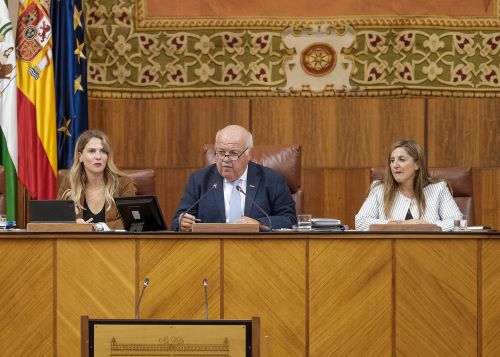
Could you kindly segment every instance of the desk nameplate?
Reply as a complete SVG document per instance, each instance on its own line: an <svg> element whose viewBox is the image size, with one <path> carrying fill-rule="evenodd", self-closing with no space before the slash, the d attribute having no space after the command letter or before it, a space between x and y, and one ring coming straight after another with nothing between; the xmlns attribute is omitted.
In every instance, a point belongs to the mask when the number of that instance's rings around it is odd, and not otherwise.
<svg viewBox="0 0 500 357"><path fill-rule="evenodd" d="M390 231L411 232L441 232L442 230L440 227L434 224L373 224L369 226L369 231Z"/></svg>

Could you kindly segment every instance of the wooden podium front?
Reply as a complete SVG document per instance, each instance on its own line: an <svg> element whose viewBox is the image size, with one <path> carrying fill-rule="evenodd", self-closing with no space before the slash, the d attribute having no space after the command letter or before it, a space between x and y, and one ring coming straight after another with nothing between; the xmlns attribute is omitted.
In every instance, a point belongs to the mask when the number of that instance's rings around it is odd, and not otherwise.
<svg viewBox="0 0 500 357"><path fill-rule="evenodd" d="M260 319L254 316L251 320L196 320L106 319L91 319L87 316L81 316L82 357L121 356L206 356L259 357L259 341Z"/></svg>
<svg viewBox="0 0 500 357"><path fill-rule="evenodd" d="M202 319L206 314L203 278L209 279L208 310L211 318L225 320L249 320L254 316L260 316L260 353L261 357L383 356L498 357L500 349L500 232L332 232L206 233L164 232L134 233L124 232L38 233L15 230L0 232L0 259L3 263L0 275L4 290L0 296L0 349L2 356L52 356L81 357L81 315L109 319L131 319L135 314L144 277L150 278L150 285L144 296L141 315L149 319Z"/></svg>
<svg viewBox="0 0 500 357"><path fill-rule="evenodd" d="M259 232L259 224L247 224L225 223L195 223L192 227L192 232L195 233L255 233Z"/></svg>

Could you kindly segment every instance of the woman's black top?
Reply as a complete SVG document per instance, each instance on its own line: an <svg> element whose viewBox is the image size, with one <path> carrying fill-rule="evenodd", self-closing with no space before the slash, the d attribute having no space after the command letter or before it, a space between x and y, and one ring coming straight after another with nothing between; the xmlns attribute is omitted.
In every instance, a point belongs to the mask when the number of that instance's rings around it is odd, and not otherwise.
<svg viewBox="0 0 500 357"><path fill-rule="evenodd" d="M86 199L84 199L84 200L83 220L91 222L92 223L105 222L105 204L99 213L95 214L89 209ZM93 219L90 221L88 220L91 218Z"/></svg>

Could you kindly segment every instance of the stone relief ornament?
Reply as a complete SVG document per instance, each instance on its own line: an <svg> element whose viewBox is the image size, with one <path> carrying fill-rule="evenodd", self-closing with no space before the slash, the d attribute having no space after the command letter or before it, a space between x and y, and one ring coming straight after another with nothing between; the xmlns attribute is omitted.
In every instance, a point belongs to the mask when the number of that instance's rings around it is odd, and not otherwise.
<svg viewBox="0 0 500 357"><path fill-rule="evenodd" d="M283 62L286 80L285 86L280 90L296 92L304 90L319 92L327 90L342 91L350 91L354 88L350 85L350 78L353 66L353 62L348 53L350 48L354 43L356 37L354 29L347 25L344 31L339 31L335 28L328 25L321 25L316 29L308 28L297 33L290 27L283 31L283 42L289 51L289 56L285 58Z"/></svg>

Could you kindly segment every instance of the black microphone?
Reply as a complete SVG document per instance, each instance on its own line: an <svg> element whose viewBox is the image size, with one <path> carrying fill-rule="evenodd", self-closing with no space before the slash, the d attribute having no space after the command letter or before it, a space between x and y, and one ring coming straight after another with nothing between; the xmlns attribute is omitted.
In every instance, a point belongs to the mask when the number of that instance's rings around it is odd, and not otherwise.
<svg viewBox="0 0 500 357"><path fill-rule="evenodd" d="M213 190L216 188L217 188L218 184L219 183L215 182L208 191L201 195L199 199L194 202L189 208L179 215L178 222L179 222L179 226L178 230L182 229L181 228L181 221L184 215L187 213L194 207L202 200Z"/></svg>
<svg viewBox="0 0 500 357"><path fill-rule="evenodd" d="M257 207L267 218L269 222L269 227L262 224L260 224L262 231L271 231L272 229L272 225L270 217L261 207L261 206L257 204L254 200L245 193L242 188L239 185L235 188L247 198L251 201L251 203Z"/></svg>
<svg viewBox="0 0 500 357"><path fill-rule="evenodd" d="M140 306L146 287L149 285L150 281L147 277L146 277L143 282L143 285L141 293L136 306L136 319L139 319L140 313Z"/></svg>
<svg viewBox="0 0 500 357"><path fill-rule="evenodd" d="M208 279L206 278L203 279L203 284L205 295L205 319L208 320Z"/></svg>

